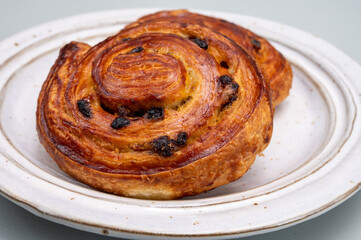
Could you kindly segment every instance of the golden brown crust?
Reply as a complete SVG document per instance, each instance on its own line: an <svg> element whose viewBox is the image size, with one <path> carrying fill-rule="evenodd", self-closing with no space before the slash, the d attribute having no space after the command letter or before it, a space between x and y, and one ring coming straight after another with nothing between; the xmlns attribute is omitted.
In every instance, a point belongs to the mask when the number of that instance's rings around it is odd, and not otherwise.
<svg viewBox="0 0 361 240"><path fill-rule="evenodd" d="M273 101L276 106L282 102L289 94L289 90L291 89L292 81L292 70L288 62L267 40L240 26L221 19L190 12L186 10L175 10L171 11L163 11L148 15L142 17L135 22L128 25L127 27L133 27L139 24L149 21L175 21L187 23L192 23L207 27L222 34L231 39L244 48L253 56L263 69L267 78L268 78L272 92Z"/></svg>
<svg viewBox="0 0 361 240"><path fill-rule="evenodd" d="M42 144L62 169L70 175L89 185L101 190L125 196L152 199L171 199L197 194L238 179L248 170L255 158L268 144L272 135L273 107L267 83L254 59L242 48L226 37L205 27L196 24L171 21L158 22L148 22L127 28L93 47L83 43L71 42L63 48L40 92L37 111L37 130ZM222 61L227 61L228 68L220 66Z"/></svg>

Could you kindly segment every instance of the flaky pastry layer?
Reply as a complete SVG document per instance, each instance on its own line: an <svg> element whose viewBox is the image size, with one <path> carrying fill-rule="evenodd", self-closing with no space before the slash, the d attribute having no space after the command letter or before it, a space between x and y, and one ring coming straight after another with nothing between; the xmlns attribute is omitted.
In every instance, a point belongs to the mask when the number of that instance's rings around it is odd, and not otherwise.
<svg viewBox="0 0 361 240"><path fill-rule="evenodd" d="M124 196L149 199L172 199L198 194L238 179L249 169L257 155L265 149L272 135L273 107L269 84L257 62L246 50L227 37L202 24L173 20L169 21L147 21L128 26L117 34L92 47L84 43L72 42L63 47L43 86L38 99L37 118L37 130L41 142L60 168L73 177L97 189Z"/></svg>

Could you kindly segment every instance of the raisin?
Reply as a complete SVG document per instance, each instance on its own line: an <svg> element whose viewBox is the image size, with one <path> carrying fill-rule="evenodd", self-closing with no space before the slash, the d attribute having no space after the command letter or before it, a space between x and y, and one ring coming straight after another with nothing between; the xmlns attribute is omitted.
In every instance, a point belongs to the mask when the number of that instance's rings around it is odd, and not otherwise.
<svg viewBox="0 0 361 240"><path fill-rule="evenodd" d="M153 150L160 155L165 157L169 157L173 155L172 151L173 149L173 147L171 145L171 141L168 136L162 136L158 138L153 140L152 142Z"/></svg>
<svg viewBox="0 0 361 240"><path fill-rule="evenodd" d="M256 39L252 38L251 41L253 48L257 51L261 49L261 42L260 42Z"/></svg>
<svg viewBox="0 0 361 240"><path fill-rule="evenodd" d="M81 113L85 116L89 118L91 118L92 114L91 110L90 109L90 104L87 100L81 99L83 100L78 100L77 103L78 108Z"/></svg>
<svg viewBox="0 0 361 240"><path fill-rule="evenodd" d="M147 112L146 118L149 119L158 119L163 117L164 113L164 111L162 107L154 107L150 108Z"/></svg>
<svg viewBox="0 0 361 240"><path fill-rule="evenodd" d="M229 68L228 64L224 61L223 60L220 64L220 66L226 69L230 69Z"/></svg>
<svg viewBox="0 0 361 240"><path fill-rule="evenodd" d="M208 44L203 40L198 38L194 38L193 40L192 38L193 42L194 42L201 48L207 50L208 48Z"/></svg>
<svg viewBox="0 0 361 240"><path fill-rule="evenodd" d="M118 117L111 123L111 127L115 129L118 129L129 125L130 123L131 122L127 119L123 117Z"/></svg>
<svg viewBox="0 0 361 240"><path fill-rule="evenodd" d="M122 40L123 42L127 41L131 39L130 37L126 38L123 38Z"/></svg>
<svg viewBox="0 0 361 240"><path fill-rule="evenodd" d="M137 48L133 48L130 52L131 53L139 53L143 51L145 49L142 47L135 47Z"/></svg>
<svg viewBox="0 0 361 240"><path fill-rule="evenodd" d="M220 76L219 80L222 85L227 85L231 83L232 83L233 79L227 75L223 75L221 76Z"/></svg>
<svg viewBox="0 0 361 240"><path fill-rule="evenodd" d="M176 141L175 140L176 145L181 146L182 146L186 143L187 139L187 133L185 132L181 132L179 133L178 133Z"/></svg>

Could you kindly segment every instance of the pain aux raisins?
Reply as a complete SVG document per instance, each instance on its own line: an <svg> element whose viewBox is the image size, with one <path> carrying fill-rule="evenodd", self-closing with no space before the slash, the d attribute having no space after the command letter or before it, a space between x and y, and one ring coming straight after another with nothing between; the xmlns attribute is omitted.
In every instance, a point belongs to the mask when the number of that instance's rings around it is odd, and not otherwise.
<svg viewBox="0 0 361 240"><path fill-rule="evenodd" d="M133 48L130 52L131 53L139 53L143 51L145 49L142 47L135 47L137 48Z"/></svg>
<svg viewBox="0 0 361 240"><path fill-rule="evenodd" d="M111 127L114 129L119 129L129 125L130 123L131 122L127 119L123 117L117 117L117 119L116 117L112 123L111 122Z"/></svg>
<svg viewBox="0 0 361 240"><path fill-rule="evenodd" d="M208 44L203 40L198 38L195 38L191 40L196 43L200 48L207 50L208 48Z"/></svg>
<svg viewBox="0 0 361 240"><path fill-rule="evenodd" d="M146 114L146 118L149 119L159 119L163 117L164 113L164 111L162 107L153 107L149 109Z"/></svg>
<svg viewBox="0 0 361 240"><path fill-rule="evenodd" d="M78 100L77 103L78 109L85 117L90 118L91 118L92 114L92 112L90 108L90 104L87 100L81 99L82 100Z"/></svg>

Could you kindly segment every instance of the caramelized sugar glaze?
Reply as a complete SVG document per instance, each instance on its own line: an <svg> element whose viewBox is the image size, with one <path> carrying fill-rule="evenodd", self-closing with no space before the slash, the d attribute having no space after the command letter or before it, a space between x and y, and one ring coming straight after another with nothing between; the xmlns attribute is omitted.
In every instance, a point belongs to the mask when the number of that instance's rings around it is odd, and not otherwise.
<svg viewBox="0 0 361 240"><path fill-rule="evenodd" d="M92 47L84 43L72 42L63 47L45 82L39 95L37 113L37 130L41 142L51 156L66 173L82 182L100 190L124 196L151 199L174 199L203 192L238 179L249 169L257 155L265 149L272 135L273 108L270 84L263 74L267 69L263 65L263 70L247 50L236 42L203 23L181 19L143 21L146 17L138 22L131 24L117 34ZM261 49L268 45L261 39Z"/></svg>

